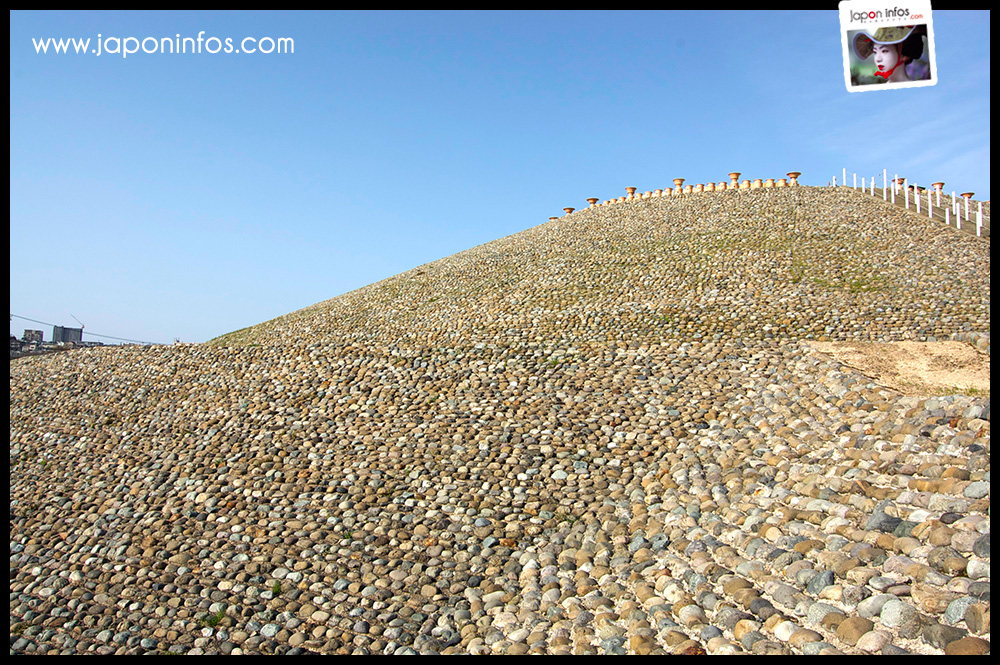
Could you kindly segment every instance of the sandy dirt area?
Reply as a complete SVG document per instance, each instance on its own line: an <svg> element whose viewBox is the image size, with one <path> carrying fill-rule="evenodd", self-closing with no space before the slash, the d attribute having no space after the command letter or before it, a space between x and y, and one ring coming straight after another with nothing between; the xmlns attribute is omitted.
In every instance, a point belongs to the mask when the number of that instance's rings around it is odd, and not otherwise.
<svg viewBox="0 0 1000 665"><path fill-rule="evenodd" d="M990 356L979 351L969 343L956 341L930 342L859 343L853 342L813 342L808 344L817 351L830 356L881 384L907 395L940 395L955 392L980 396L990 394Z"/></svg>

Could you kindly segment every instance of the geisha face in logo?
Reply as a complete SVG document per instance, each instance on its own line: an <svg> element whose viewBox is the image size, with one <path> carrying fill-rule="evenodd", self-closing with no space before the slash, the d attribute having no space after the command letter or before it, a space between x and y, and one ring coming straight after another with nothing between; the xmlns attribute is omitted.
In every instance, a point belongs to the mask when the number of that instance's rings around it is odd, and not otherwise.
<svg viewBox="0 0 1000 665"><path fill-rule="evenodd" d="M853 44L854 52L859 60L869 60L875 67L875 78L889 83L907 82L911 81L911 73L906 70L913 60L920 57L924 49L922 40L926 33L925 25L917 26L901 26L880 28L872 34L862 31L855 34Z"/></svg>
<svg viewBox="0 0 1000 665"><path fill-rule="evenodd" d="M889 72L895 67L899 60L899 54L898 47L894 44L873 44L873 50L874 62L879 72Z"/></svg>

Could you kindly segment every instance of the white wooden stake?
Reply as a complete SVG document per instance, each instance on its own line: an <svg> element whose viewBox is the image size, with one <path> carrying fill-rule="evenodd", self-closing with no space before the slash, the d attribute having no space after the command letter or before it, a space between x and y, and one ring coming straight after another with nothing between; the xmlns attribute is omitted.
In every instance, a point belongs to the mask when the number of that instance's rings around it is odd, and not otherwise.
<svg viewBox="0 0 1000 665"><path fill-rule="evenodd" d="M904 190L905 202L905 209L909 210L909 194L908 181L904 178L903 186Z"/></svg>

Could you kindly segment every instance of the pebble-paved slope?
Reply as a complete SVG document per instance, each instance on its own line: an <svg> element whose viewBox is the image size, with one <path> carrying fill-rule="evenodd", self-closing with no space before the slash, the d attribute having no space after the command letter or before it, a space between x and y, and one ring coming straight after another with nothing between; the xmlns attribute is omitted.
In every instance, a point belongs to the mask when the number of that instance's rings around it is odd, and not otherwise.
<svg viewBox="0 0 1000 665"><path fill-rule="evenodd" d="M636 201L580 211L514 235L475 248L291 314L220 338L221 343L301 343L318 338L377 345L465 347L477 343L558 345L579 342L686 340L715 336L757 340L815 338L872 340L917 339L947 335L964 326L988 330L989 245L852 190L799 187L722 192Z"/></svg>
<svg viewBox="0 0 1000 665"><path fill-rule="evenodd" d="M219 345L95 349L11 362L10 650L15 653L247 652L444 653L974 653L989 649L989 396L902 397L809 350L807 339L922 339L989 330L989 246L850 191L791 187L644 200L585 210L218 340Z"/></svg>

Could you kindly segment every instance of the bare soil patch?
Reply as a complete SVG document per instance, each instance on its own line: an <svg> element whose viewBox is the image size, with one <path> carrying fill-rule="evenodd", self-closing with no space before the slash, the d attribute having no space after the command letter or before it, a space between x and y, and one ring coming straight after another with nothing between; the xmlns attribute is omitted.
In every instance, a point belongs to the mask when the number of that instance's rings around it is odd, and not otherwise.
<svg viewBox="0 0 1000 665"><path fill-rule="evenodd" d="M870 343L842 342L813 342L808 343L814 350L830 356L849 367L885 386L907 395L937 395L958 393L981 396L990 394L990 357L969 343L957 341Z"/></svg>

